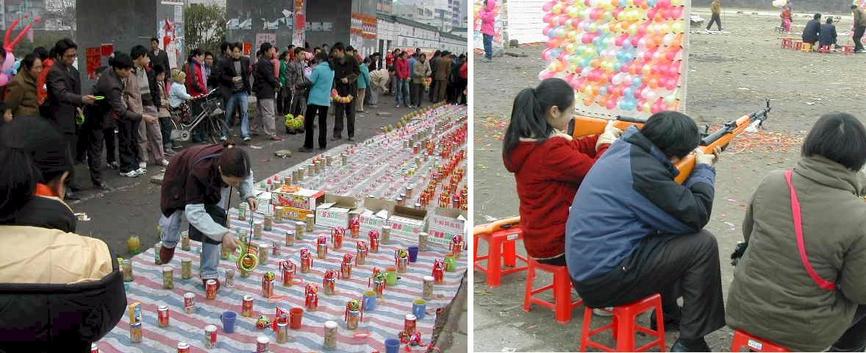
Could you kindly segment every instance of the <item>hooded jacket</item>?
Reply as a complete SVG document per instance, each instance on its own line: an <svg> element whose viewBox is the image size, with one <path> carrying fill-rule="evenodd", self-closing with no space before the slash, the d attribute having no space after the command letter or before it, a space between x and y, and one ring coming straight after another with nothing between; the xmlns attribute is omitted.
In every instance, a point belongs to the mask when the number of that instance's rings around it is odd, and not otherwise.
<svg viewBox="0 0 866 353"><path fill-rule="evenodd" d="M11 110L13 116L39 116L39 109L36 82L37 78L33 77L28 70L22 68L12 81L9 84L6 91L5 104L7 109Z"/></svg>
<svg viewBox="0 0 866 353"><path fill-rule="evenodd" d="M602 145L597 154L596 147L597 135L571 141L567 136L555 135L544 141L522 139L509 156L504 156L504 163L507 170L514 173L520 204L521 227L524 233L524 245L529 256L540 259L556 257L563 254L565 249L565 228L569 213L569 207L580 184L598 157L602 155L609 145Z"/></svg>
<svg viewBox="0 0 866 353"><path fill-rule="evenodd" d="M480 15L482 21L481 32L486 35L495 36L495 28L494 26L496 14L495 14L494 10L496 6L496 0L487 0L487 8L483 9Z"/></svg>
<svg viewBox="0 0 866 353"><path fill-rule="evenodd" d="M611 271L632 254L643 238L659 234L687 234L699 232L709 221L713 202L715 171L712 166L697 163L690 177L683 186L673 180L679 172L664 154L635 128L631 126L607 151L596 163L584 179L572 203L566 231L566 259L572 279L582 281L599 277Z"/></svg>
<svg viewBox="0 0 866 353"><path fill-rule="evenodd" d="M821 289L807 273L800 259L794 227L788 186L783 171L771 172L758 186L747 209L742 228L748 247L736 268L727 298L726 321L728 325L772 341L794 351L822 351L838 339L851 324L858 305L866 305L866 203L863 198L866 193L866 177L860 172L848 170L842 165L820 156L802 158L793 169L792 181L800 203L804 239L809 261L820 277L837 284L836 292Z"/></svg>

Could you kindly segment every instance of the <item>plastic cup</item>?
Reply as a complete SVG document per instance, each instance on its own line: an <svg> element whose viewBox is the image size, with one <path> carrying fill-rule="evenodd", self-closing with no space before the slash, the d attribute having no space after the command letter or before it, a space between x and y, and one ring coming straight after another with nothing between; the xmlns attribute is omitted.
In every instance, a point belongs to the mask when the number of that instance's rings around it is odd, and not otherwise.
<svg viewBox="0 0 866 353"><path fill-rule="evenodd" d="M376 306L377 300L375 293L371 294L373 295L367 295L365 294L363 299L364 301L363 305L365 310L364 311L368 312L374 310Z"/></svg>
<svg viewBox="0 0 866 353"><path fill-rule="evenodd" d="M223 331L226 333L233 333L237 316L237 313L230 311L226 311L220 316L223 326Z"/></svg>
<svg viewBox="0 0 866 353"><path fill-rule="evenodd" d="M304 311L303 308L298 307L290 308L290 329L300 329L302 326L302 320Z"/></svg>
<svg viewBox="0 0 866 353"><path fill-rule="evenodd" d="M412 308L412 313L418 318L416 319L423 320L426 315L426 301L424 300L417 300L413 303Z"/></svg>
<svg viewBox="0 0 866 353"><path fill-rule="evenodd" d="M400 344L400 340L398 339L390 338L385 340L385 343L386 353L397 353L399 352Z"/></svg>
<svg viewBox="0 0 866 353"><path fill-rule="evenodd" d="M419 253L419 247L417 246L409 246L408 248L409 262L414 263L417 261L418 251Z"/></svg>

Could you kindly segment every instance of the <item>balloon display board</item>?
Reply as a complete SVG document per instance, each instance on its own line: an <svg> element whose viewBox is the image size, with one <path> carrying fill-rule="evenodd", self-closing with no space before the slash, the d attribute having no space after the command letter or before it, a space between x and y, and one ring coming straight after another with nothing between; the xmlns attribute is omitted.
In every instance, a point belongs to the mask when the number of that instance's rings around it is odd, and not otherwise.
<svg viewBox="0 0 866 353"><path fill-rule="evenodd" d="M544 6L544 33L549 39L541 57L549 64L539 75L539 79L558 77L564 79L575 89L577 113L585 116L604 117L618 116L645 117L659 111L670 110L683 111L685 106L688 37L690 0L550 0Z"/></svg>

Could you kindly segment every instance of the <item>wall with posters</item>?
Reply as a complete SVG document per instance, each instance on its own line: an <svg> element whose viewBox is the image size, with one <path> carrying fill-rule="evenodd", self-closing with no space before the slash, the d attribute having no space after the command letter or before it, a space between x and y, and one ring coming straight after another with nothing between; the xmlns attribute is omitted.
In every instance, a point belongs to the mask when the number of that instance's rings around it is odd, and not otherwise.
<svg viewBox="0 0 866 353"><path fill-rule="evenodd" d="M226 5L227 21L227 40L244 42L253 44L253 51L257 50L262 43L267 42L277 45L283 50L290 44L294 42L296 23L296 0L259 0L255 1L239 0L227 0ZM303 0L300 5L303 10Z"/></svg>
<svg viewBox="0 0 866 353"><path fill-rule="evenodd" d="M447 50L454 53L465 53L467 50L467 39L453 34L438 31L435 27L404 18L388 15L378 14L377 37L379 45L376 51L385 52L392 51L397 48L408 49L420 48L426 52L438 50Z"/></svg>

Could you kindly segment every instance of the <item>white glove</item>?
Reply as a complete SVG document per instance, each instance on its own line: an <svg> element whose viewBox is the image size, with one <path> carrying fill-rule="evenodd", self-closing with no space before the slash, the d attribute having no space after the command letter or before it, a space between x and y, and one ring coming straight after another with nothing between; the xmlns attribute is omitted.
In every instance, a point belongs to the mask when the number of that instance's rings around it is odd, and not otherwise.
<svg viewBox="0 0 866 353"><path fill-rule="evenodd" d="M718 153L721 151L717 148L714 153L708 154L704 153L700 147L695 150L695 156L697 164L707 164L705 165L713 166L717 161Z"/></svg>
<svg viewBox="0 0 866 353"><path fill-rule="evenodd" d="M618 128L614 125L615 121L610 119L605 127L604 132L598 137L596 147L597 152L603 144L612 144L618 137L622 135L623 131Z"/></svg>

